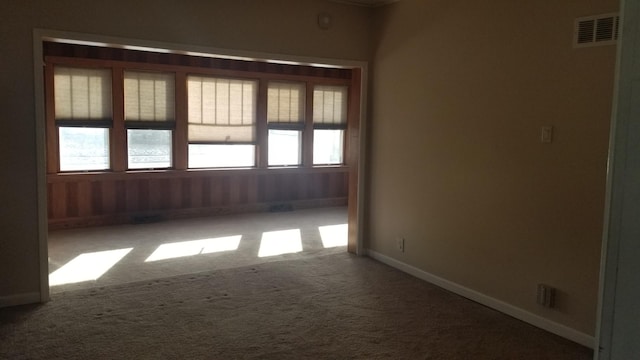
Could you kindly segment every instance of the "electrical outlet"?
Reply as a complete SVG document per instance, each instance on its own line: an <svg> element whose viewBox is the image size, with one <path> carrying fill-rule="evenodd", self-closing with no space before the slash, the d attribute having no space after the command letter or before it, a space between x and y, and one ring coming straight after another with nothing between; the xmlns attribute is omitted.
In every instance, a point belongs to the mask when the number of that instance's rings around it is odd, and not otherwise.
<svg viewBox="0 0 640 360"><path fill-rule="evenodd" d="M541 131L541 142L544 143L552 143L553 139L553 126L548 125L546 126L542 126Z"/></svg>
<svg viewBox="0 0 640 360"><path fill-rule="evenodd" d="M404 252L404 243L405 239L402 237L397 237L396 240L396 244L397 248L400 252Z"/></svg>
<svg viewBox="0 0 640 360"><path fill-rule="evenodd" d="M548 285L544 284L537 284L537 302L538 304L548 308L555 308L555 301L556 289Z"/></svg>

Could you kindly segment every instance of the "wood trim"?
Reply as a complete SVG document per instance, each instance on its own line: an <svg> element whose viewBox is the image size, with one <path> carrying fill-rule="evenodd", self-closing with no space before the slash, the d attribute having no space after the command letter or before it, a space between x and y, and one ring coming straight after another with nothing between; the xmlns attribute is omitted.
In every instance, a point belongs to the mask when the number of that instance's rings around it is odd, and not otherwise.
<svg viewBox="0 0 640 360"><path fill-rule="evenodd" d="M44 70L45 90L45 99L46 143L46 148L47 174L59 173L59 146L58 129L55 123L55 117L54 86L54 64L45 64Z"/></svg>
<svg viewBox="0 0 640 360"><path fill-rule="evenodd" d="M134 50L113 46L94 46L46 41L42 44L45 55L60 57L83 58L97 60L105 60L135 63L152 63L173 66L182 66L238 70L249 72L276 74L280 78L284 75L292 74L302 76L326 78L339 78L346 79L350 78L350 69L319 67L302 64L287 64L245 59L234 59L220 56L177 52L162 53L153 51Z"/></svg>
<svg viewBox="0 0 640 360"><path fill-rule="evenodd" d="M358 247L358 232L360 228L358 213L358 205L359 201L358 197L359 177L359 168L360 156L359 152L360 146L360 112L361 94L360 90L361 82L361 73L360 69L354 69L352 73L352 83L349 89L348 112L348 125L346 133L345 149L346 153L345 162L349 167L348 186L348 251L352 253L357 253Z"/></svg>
<svg viewBox="0 0 640 360"><path fill-rule="evenodd" d="M112 111L113 121L112 128L110 132L110 143L113 144L110 148L111 162L111 169L117 172L126 170L128 166L127 161L127 135L124 120L125 116L124 111L124 67L112 67Z"/></svg>
<svg viewBox="0 0 640 360"><path fill-rule="evenodd" d="M229 174L250 175L291 174L334 173L338 172L345 173L349 172L350 167L346 166L319 166L314 168L294 167L276 167L264 169L253 168L237 169L202 169L180 170L149 170L118 172L97 172L75 173L59 173L47 175L47 182L52 183L85 181L116 180L139 179L199 177L212 177L229 176Z"/></svg>
<svg viewBox="0 0 640 360"><path fill-rule="evenodd" d="M279 73L267 73L261 72L218 68L150 63L120 61L97 59L67 57L45 56L46 63L69 66L101 68L120 67L130 70L136 70L166 72L184 72L188 74L201 75L210 75L214 76L255 80L259 79L270 80L300 82L314 82L327 85L349 85L351 80L347 78L337 78Z"/></svg>
<svg viewBox="0 0 640 360"><path fill-rule="evenodd" d="M258 84L258 90L256 128L257 135L256 158L256 163L259 168L268 168L268 127L267 123L268 105L268 81L264 79L261 79Z"/></svg>
<svg viewBox="0 0 640 360"><path fill-rule="evenodd" d="M305 128L302 135L302 165L309 168L313 166L313 95L314 83L310 82L307 82L305 92Z"/></svg>
<svg viewBox="0 0 640 360"><path fill-rule="evenodd" d="M359 157L359 149L360 119L360 110L361 96L359 88L360 88L361 75L359 69L354 69L352 83L349 87L348 94L347 123L347 128L345 132L344 164L357 169Z"/></svg>
<svg viewBox="0 0 640 360"><path fill-rule="evenodd" d="M186 73L184 72L176 72L175 77L175 113L176 120L173 143L173 167L177 170L186 170L188 167L188 109L187 98L188 100Z"/></svg>

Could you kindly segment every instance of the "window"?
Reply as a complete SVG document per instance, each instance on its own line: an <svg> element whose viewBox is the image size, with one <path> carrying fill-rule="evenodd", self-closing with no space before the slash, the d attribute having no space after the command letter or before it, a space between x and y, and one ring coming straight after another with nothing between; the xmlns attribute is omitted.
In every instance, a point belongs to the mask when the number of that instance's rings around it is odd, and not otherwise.
<svg viewBox="0 0 640 360"><path fill-rule="evenodd" d="M314 164L343 164L343 155L344 151L343 146L344 130L336 129L314 129L313 158Z"/></svg>
<svg viewBox="0 0 640 360"><path fill-rule="evenodd" d="M285 166L300 165L301 161L301 154L300 150L301 144L301 131L297 130L283 130L269 129L268 136L268 166Z"/></svg>
<svg viewBox="0 0 640 360"><path fill-rule="evenodd" d="M103 170L110 168L109 153L109 128L79 127L71 126L69 127L59 127L60 167L60 171L80 171Z"/></svg>
<svg viewBox="0 0 640 360"><path fill-rule="evenodd" d="M105 170L110 168L109 143L109 129L112 125L111 74L110 69L72 68L68 67L56 66L54 70L54 101L55 123L58 133L59 155L59 171L80 171Z"/></svg>
<svg viewBox="0 0 640 360"><path fill-rule="evenodd" d="M268 88L267 101L268 145L268 166L274 166L301 165L301 134L305 126L304 115L305 93L305 83L269 82Z"/></svg>
<svg viewBox="0 0 640 360"><path fill-rule="evenodd" d="M124 97L125 125L127 129L127 141L128 169L137 169L167 168L172 166L172 154L173 132L175 125L175 75L167 73L124 71Z"/></svg>
<svg viewBox="0 0 640 360"><path fill-rule="evenodd" d="M316 165L329 165L342 164L344 161L344 151L343 147L345 132L347 125L347 86L315 86L313 97L313 123L314 131L313 154L313 163Z"/></svg>
<svg viewBox="0 0 640 360"><path fill-rule="evenodd" d="M255 145L233 144L229 145L211 144L189 144L189 168L201 168L216 167L220 168L229 167L253 167L255 164Z"/></svg>
<svg viewBox="0 0 640 360"><path fill-rule="evenodd" d="M47 173L52 174L63 172L111 171L116 173L160 169L182 171L193 169L299 167L309 169L315 166L344 164L347 136L347 106L350 86L355 80L352 70L218 58L171 53L157 53L119 48L98 48L86 45L45 42L44 47L47 131Z"/></svg>
<svg viewBox="0 0 640 360"><path fill-rule="evenodd" d="M127 129L127 149L128 167L131 169L148 169L167 168L172 166L172 140L173 130L145 129Z"/></svg>
<svg viewBox="0 0 640 360"><path fill-rule="evenodd" d="M188 155L190 168L217 167L255 167L256 113L257 81L197 76L189 76L187 80L188 106Z"/></svg>

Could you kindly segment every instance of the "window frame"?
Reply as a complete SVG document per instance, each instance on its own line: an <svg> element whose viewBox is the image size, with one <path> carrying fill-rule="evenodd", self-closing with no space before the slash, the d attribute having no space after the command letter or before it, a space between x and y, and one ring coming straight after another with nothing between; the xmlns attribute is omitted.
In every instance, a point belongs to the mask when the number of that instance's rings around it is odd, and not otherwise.
<svg viewBox="0 0 640 360"><path fill-rule="evenodd" d="M271 130L297 131L299 132L298 157L298 164L270 164L267 158L267 166L275 168L278 167L299 167L305 165L305 154L308 150L305 145L310 141L305 138L306 132L306 124L309 118L308 115L308 104L307 100L308 96L307 92L308 88L307 83L302 81L269 80L267 83L267 94L266 92L267 110L269 106L268 100L269 98L268 93L270 83L279 84L294 84L298 85L303 89L302 98L300 106L301 108L300 121L292 122L293 121L282 122L278 121L270 122L267 114L267 155L270 148L269 143L269 134Z"/></svg>
<svg viewBox="0 0 640 360"><path fill-rule="evenodd" d="M173 72L149 70L132 69L122 67L122 80L123 112L125 134L124 141L125 139L127 157L126 162L126 167L127 171L150 171L162 169L172 169L174 165L175 132L177 120L176 109L177 102L176 91L176 74ZM126 86L125 84L127 72L138 73L160 74L171 75L173 78L173 107L174 111L173 118L161 121L153 120L128 120L126 112ZM130 166L128 153L129 149L128 130L171 130L171 158L170 165L165 167L149 167L133 168Z"/></svg>
<svg viewBox="0 0 640 360"><path fill-rule="evenodd" d="M187 108L187 111L185 119L187 131L187 170L216 169L239 169L254 168L258 167L258 126L259 118L258 114L259 100L260 79L255 77L245 76L219 76L215 74L204 74L191 71L186 74L185 83L185 87L187 87L186 98L183 105ZM188 108L189 104L188 99L188 81L190 76L208 78L212 78L217 80L221 79L254 82L255 86L254 122L253 126L255 132L253 141L249 142L219 141L202 141L196 140L192 141L188 139L188 128L189 124ZM190 145L227 145L231 146L236 145L250 145L254 146L253 162L253 166L248 166L244 165L221 167L216 166L206 167L189 167L188 154Z"/></svg>
<svg viewBox="0 0 640 360"><path fill-rule="evenodd" d="M113 69L100 63L84 62L78 64L61 62L53 64L50 66L45 66L45 80L46 110L47 124L46 128L47 144L47 169L49 173L54 172L58 173L101 172L110 171L113 167L113 125L115 120L114 107L114 96L113 83L115 82ZM112 109L111 118L105 118L97 120L78 120L56 119L55 102L55 69L57 66L66 68L87 69L95 69L110 70L111 74L111 105ZM60 141L60 127L100 128L108 129L109 161L109 165L107 169L93 170L61 170Z"/></svg>
<svg viewBox="0 0 640 360"><path fill-rule="evenodd" d="M312 145L311 152L311 165L315 167L344 165L347 161L346 157L347 141L347 134L349 129L351 101L351 89L349 85L329 85L322 83L316 83L311 87L312 92L311 94L314 110L316 105L313 101L315 98L315 93L316 87L344 87L345 89L346 102L345 107L345 122L341 123L316 123L315 114L311 110L311 119L313 135L315 138L315 130L342 130L342 161L339 163L315 163L314 159L315 157L315 149Z"/></svg>

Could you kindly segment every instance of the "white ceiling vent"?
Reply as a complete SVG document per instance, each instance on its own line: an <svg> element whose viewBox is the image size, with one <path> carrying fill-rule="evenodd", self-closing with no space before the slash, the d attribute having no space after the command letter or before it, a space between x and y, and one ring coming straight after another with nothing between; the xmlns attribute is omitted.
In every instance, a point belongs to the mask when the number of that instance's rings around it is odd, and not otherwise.
<svg viewBox="0 0 640 360"><path fill-rule="evenodd" d="M620 17L618 13L617 13L577 18L575 21L574 32L574 47L584 47L604 45L612 45L617 43L618 38Z"/></svg>

